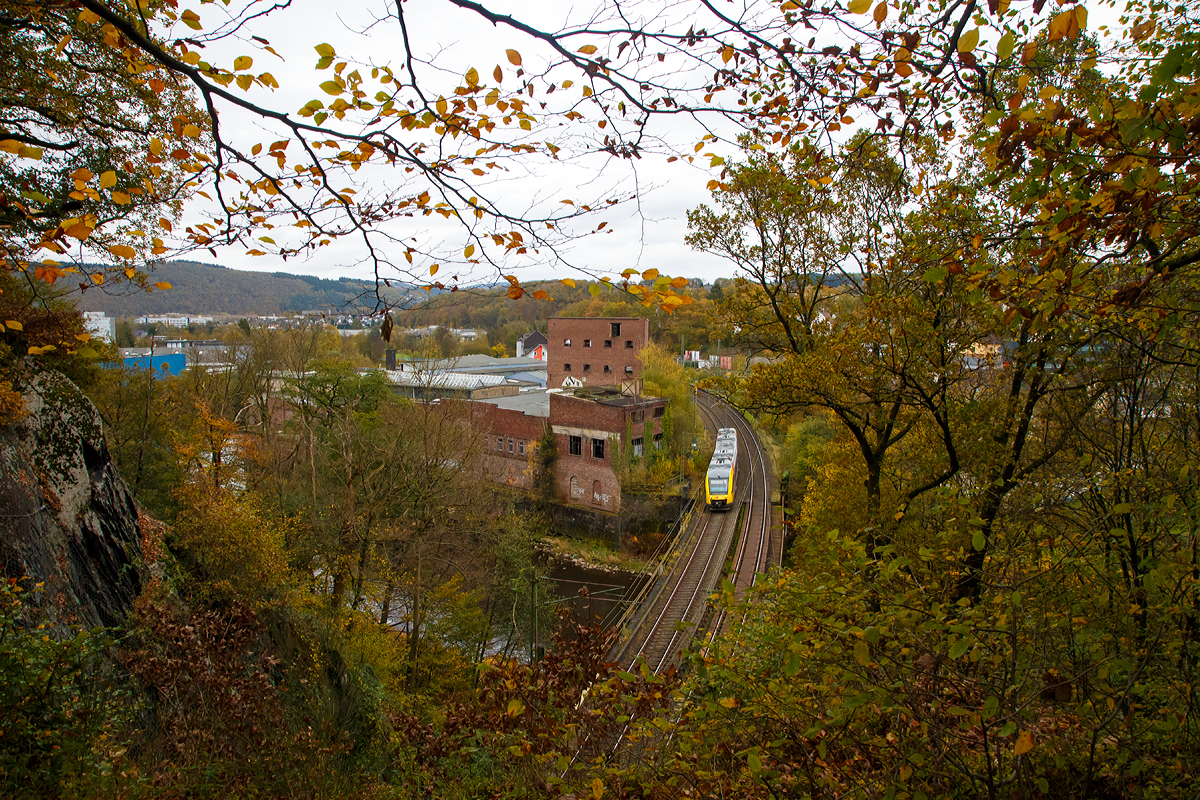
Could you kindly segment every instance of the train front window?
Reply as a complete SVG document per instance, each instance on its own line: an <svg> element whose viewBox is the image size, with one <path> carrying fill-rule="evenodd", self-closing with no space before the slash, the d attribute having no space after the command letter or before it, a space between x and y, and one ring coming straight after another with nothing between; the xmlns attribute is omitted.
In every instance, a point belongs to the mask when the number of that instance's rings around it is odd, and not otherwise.
<svg viewBox="0 0 1200 800"><path fill-rule="evenodd" d="M728 480L715 480L710 480L710 493L716 495L724 495L728 489Z"/></svg>

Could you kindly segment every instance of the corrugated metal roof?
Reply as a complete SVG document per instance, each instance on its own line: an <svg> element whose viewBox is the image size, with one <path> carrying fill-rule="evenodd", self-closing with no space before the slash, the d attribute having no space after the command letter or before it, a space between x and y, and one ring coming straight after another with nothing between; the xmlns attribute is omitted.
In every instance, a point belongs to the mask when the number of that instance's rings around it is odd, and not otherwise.
<svg viewBox="0 0 1200 800"><path fill-rule="evenodd" d="M420 388L472 390L503 385L507 382L503 375L482 375L453 372L406 372L385 370L388 381L394 385Z"/></svg>

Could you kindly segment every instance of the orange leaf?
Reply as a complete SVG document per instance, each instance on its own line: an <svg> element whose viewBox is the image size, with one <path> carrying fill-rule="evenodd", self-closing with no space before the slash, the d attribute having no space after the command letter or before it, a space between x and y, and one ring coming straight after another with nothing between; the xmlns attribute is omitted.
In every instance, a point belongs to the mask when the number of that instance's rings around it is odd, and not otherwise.
<svg viewBox="0 0 1200 800"><path fill-rule="evenodd" d="M111 245L107 248L110 253L120 258L127 259L133 259L136 255L136 251L131 247L127 245L118 245Z"/></svg>
<svg viewBox="0 0 1200 800"><path fill-rule="evenodd" d="M1019 735L1016 741L1014 751L1016 755L1022 755L1030 751L1033 747L1032 734L1028 731L1022 731Z"/></svg>
<svg viewBox="0 0 1200 800"><path fill-rule="evenodd" d="M169 282L163 281L159 281L154 284L155 288L162 290L168 290L172 288L172 286Z"/></svg>
<svg viewBox="0 0 1200 800"><path fill-rule="evenodd" d="M507 57L510 63L516 66L521 66L522 62L522 58L519 52L514 49L507 49L506 51Z"/></svg>

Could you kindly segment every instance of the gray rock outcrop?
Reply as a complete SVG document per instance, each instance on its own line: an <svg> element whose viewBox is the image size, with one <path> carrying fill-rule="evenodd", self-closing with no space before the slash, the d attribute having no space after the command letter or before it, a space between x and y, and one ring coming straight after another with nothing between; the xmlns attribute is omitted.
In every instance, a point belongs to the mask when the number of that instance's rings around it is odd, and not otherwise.
<svg viewBox="0 0 1200 800"><path fill-rule="evenodd" d="M138 513L133 497L117 472L106 447L99 413L81 391L62 374L48 372L32 376L22 388L26 414L0 428L0 568L8 579L25 577L44 586L33 598L54 625L111 626L121 623L142 585Z"/></svg>

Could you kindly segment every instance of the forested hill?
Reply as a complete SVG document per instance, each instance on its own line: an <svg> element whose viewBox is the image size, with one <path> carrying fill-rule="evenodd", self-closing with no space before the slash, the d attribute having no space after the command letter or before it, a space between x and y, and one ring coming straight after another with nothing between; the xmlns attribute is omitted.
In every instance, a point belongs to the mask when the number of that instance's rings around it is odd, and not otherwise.
<svg viewBox="0 0 1200 800"><path fill-rule="evenodd" d="M351 279L330 280L301 275L239 271L215 265L188 261L173 261L160 264L153 273L153 280L169 282L173 287L168 291L143 292L120 288L113 294L95 288L82 294L75 292L81 311L105 311L109 316L123 317L174 312L189 313L264 314L311 309L349 309L371 304L373 287L372 283ZM411 287L390 288L398 302L406 296Z"/></svg>

